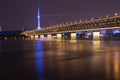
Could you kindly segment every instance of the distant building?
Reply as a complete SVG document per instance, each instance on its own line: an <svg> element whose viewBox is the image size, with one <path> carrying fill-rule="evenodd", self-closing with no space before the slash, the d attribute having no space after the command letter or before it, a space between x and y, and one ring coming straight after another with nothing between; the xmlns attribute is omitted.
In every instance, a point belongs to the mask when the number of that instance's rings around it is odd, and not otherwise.
<svg viewBox="0 0 120 80"><path fill-rule="evenodd" d="M113 34L117 34L120 33L120 30L114 30Z"/></svg>
<svg viewBox="0 0 120 80"><path fill-rule="evenodd" d="M23 30L11 30L9 31L0 31L0 36L6 36L15 35L19 35L23 32L25 31Z"/></svg>

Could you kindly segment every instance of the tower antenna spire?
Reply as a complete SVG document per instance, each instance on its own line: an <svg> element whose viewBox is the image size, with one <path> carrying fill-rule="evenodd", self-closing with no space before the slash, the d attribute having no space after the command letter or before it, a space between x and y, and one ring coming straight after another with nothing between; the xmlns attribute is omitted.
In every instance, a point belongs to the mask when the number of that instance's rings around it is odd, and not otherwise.
<svg viewBox="0 0 120 80"><path fill-rule="evenodd" d="M37 30L40 30L41 29L40 24L40 5L38 5L38 16L37 14L38 23Z"/></svg>

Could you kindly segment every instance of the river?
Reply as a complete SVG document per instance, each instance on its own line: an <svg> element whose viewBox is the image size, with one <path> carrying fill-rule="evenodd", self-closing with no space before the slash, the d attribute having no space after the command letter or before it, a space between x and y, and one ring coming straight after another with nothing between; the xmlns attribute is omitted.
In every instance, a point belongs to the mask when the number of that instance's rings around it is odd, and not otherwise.
<svg viewBox="0 0 120 80"><path fill-rule="evenodd" d="M72 41L68 40L64 41L50 41L32 40L1 40L0 43L0 80L120 80L120 41L89 41L87 40L83 41Z"/></svg>

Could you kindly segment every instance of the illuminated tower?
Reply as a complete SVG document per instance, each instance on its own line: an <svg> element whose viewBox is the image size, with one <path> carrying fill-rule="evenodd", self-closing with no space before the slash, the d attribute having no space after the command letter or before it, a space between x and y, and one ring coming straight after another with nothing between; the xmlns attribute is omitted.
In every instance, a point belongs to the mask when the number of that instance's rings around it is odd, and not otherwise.
<svg viewBox="0 0 120 80"><path fill-rule="evenodd" d="M40 30L41 29L40 24L40 11L38 7L38 16L37 14L38 21L38 25L37 30Z"/></svg>

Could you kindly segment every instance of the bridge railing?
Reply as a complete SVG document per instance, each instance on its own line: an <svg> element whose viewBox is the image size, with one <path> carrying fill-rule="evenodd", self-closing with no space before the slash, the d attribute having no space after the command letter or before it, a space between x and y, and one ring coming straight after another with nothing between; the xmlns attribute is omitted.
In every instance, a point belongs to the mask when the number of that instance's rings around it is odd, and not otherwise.
<svg viewBox="0 0 120 80"><path fill-rule="evenodd" d="M116 28L120 28L120 16L116 16L114 17L106 18L95 20L85 22L81 22L77 23L77 22L72 24L68 24L64 25L66 24L62 25L59 25L51 27L48 27L41 30L34 30L26 32L25 34L43 34L54 33L69 32L79 31L88 30L98 30L103 29Z"/></svg>

